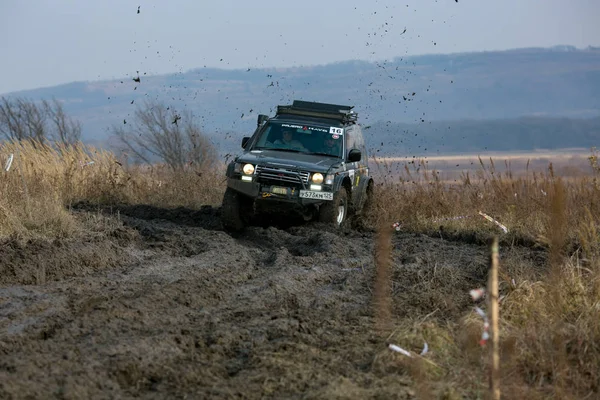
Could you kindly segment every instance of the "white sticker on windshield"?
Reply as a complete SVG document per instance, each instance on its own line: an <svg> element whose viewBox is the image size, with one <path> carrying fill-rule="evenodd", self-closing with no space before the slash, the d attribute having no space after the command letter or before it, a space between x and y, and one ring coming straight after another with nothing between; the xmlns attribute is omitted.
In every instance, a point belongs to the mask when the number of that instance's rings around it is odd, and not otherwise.
<svg viewBox="0 0 600 400"><path fill-rule="evenodd" d="M281 124L281 127L292 128L299 130L306 131L314 131L327 132L327 129L325 128L314 127L303 125L282 124Z"/></svg>
<svg viewBox="0 0 600 400"><path fill-rule="evenodd" d="M331 134L335 134L342 135L343 133L343 128L331 127L330 128L329 133Z"/></svg>

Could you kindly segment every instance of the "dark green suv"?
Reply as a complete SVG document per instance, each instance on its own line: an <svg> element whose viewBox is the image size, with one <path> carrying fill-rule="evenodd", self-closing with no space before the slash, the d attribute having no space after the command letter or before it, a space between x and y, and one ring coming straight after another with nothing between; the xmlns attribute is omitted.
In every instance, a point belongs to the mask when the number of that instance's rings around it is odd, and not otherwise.
<svg viewBox="0 0 600 400"><path fill-rule="evenodd" d="M361 128L357 121L357 114L348 106L295 100L292 105L279 105L275 117L259 115L256 130L251 137L244 137L242 141L243 153L234 159L227 167L227 187L222 204L221 215L224 228L230 231L240 231L247 225L267 214L275 214L283 217L292 213L300 216L307 221L313 219L338 227L343 226L350 215L360 215L372 202L374 182L369 173L367 152Z"/></svg>

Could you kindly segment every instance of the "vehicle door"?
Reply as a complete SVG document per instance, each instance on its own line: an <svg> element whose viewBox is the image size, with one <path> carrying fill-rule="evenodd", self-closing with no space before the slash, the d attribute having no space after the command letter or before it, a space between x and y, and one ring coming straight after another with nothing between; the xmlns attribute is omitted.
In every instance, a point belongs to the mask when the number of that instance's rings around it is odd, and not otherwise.
<svg viewBox="0 0 600 400"><path fill-rule="evenodd" d="M354 205L360 205L361 197L359 187L361 179L359 174L361 161L355 162L345 162L346 171L351 183L351 200ZM360 141L357 132L356 126L351 126L345 129L345 158L347 161L350 151L353 149L361 150L360 145Z"/></svg>
<svg viewBox="0 0 600 400"><path fill-rule="evenodd" d="M361 159L358 163L358 167L355 173L355 179L354 183L357 197L357 205L362 206L362 204L366 199L366 191L368 184L369 178L368 159L368 155L364 138L360 125L356 125L354 129L355 133L355 139L357 148L361 151Z"/></svg>

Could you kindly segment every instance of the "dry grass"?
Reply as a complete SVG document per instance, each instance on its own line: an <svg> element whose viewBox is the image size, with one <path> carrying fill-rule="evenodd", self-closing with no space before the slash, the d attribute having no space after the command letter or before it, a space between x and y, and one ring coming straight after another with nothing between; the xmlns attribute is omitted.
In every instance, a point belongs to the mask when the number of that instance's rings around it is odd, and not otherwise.
<svg viewBox="0 0 600 400"><path fill-rule="evenodd" d="M590 158L592 168L588 168L587 174L577 178L564 178L555 174L552 164L543 173L526 171L518 176L510 169L499 173L493 160L486 161L479 159L480 167L475 174L465 173L459 182L449 184L441 180L437 171L429 169L424 161L405 164L403 171L393 178L384 178L378 186L378 197L377 214L391 223L398 222L407 230L440 234L460 234L484 241L494 234L502 232L496 226L477 214L482 211L510 229L508 235L501 235L504 243L522 242L539 244L548 247L556 232L555 227L559 226L564 230L557 234L572 248L594 246L593 242L587 243L585 238L594 232L588 232L600 219L600 170L597 164L597 153L595 149ZM553 203L558 196L564 196L565 208L564 221L556 225L552 210ZM376 163L376 170L384 171L389 169L389 165Z"/></svg>
<svg viewBox="0 0 600 400"><path fill-rule="evenodd" d="M68 207L77 202L84 201L101 204L127 203L132 204L148 204L165 207L183 206L193 208L205 204L219 204L224 189L222 171L195 171L191 169L179 174L173 174L165 166L154 166L150 168L123 166L111 152L86 146L66 147L45 147L28 142L5 142L0 145L0 160L2 167L0 174L0 237L45 237L49 238L77 236L81 227L68 211ZM8 172L4 170L5 163L11 153L15 156Z"/></svg>
<svg viewBox="0 0 600 400"><path fill-rule="evenodd" d="M484 242L496 234L501 238L501 255L516 243L545 248L550 256L547 272L542 274L529 270L522 261L514 258L501 258L500 283L500 323L502 390L504 398L598 398L600 389L600 169L596 150L588 159L590 169L582 176L566 178L557 175L551 165L543 172L523 171L498 173L493 161L481 161L476 174L463 174L458 182L447 183L424 162L408 163L401 173L377 184L376 223L386 227L398 221L404 230ZM147 204L165 207L182 206L192 208L220 203L224 187L223 171L188 171L177 176L160 166L142 168L122 166L113 154L89 147L63 148L37 148L29 143L5 143L0 146L0 162L11 153L16 155L10 171L0 171L0 237L77 237L81 223L67 209L75 202ZM413 376L420 398L484 398L487 386L487 351L478 344L483 322L477 315L468 312L460 319L451 319L417 315L395 320L391 310L389 288L378 281L376 307L380 327L387 329L384 319L389 317L396 328L387 339L418 353L426 341L431 351L423 358L409 358L387 351L378 360L391 357ZM389 232L382 232L378 246L379 278L389 279ZM483 211L509 228L509 234L502 233L497 226L476 214ZM432 302L444 300L432 295Z"/></svg>
<svg viewBox="0 0 600 400"><path fill-rule="evenodd" d="M507 257L501 263L500 343L503 398L528 399L591 399L600 397L600 198L598 152L593 148L587 175L574 179L566 179L556 176L551 165L545 173L527 173L515 178L510 171L502 174L497 173L493 164L480 163L481 168L474 179L465 175L460 183L449 186L439 180L435 171L430 171L422 164L408 166L396 181L380 184L377 215L390 223L400 221L404 230L440 235L454 235L485 241L498 234L507 250L516 240L547 249L548 261L545 273L537 274L523 267L523 262ZM415 380L422 398L487 398L488 350L478 345L484 322L474 313L467 313L460 321L436 320L424 321L419 319L396 321L399 327L390 338L390 342L401 343L416 353L427 341L431 350L427 357L433 364L407 358L401 359ZM490 222L476 215L477 210L485 211L510 229L506 235ZM456 216L474 216L457 220L448 219Z"/></svg>
<svg viewBox="0 0 600 400"><path fill-rule="evenodd" d="M503 282L505 296L500 305L501 386L503 398L518 399L570 399L597 398L600 387L600 267L597 263L592 271L568 262L561 267L559 279L546 277L536 281L518 281L516 287L510 287L509 282ZM437 365L421 364L415 379L426 391L439 394L457 392L469 398L484 398L487 391L488 350L478 344L483 327L481 319L473 313L468 313L462 320L451 322L403 320L390 339L393 343L401 343L407 348L418 353L427 341L430 351L425 357ZM412 373L413 359L400 359Z"/></svg>

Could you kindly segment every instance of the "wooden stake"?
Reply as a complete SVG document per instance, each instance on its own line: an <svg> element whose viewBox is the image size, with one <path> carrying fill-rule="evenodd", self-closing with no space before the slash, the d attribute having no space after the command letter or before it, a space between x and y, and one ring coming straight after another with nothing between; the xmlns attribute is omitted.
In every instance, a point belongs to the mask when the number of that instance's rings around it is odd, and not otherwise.
<svg viewBox="0 0 600 400"><path fill-rule="evenodd" d="M496 400L500 400L500 370L499 347L499 320L498 289L499 250L499 246L498 237L495 237L491 249L491 268L489 274L488 290L489 296L490 324L490 337L491 341L490 352L491 369L490 372L490 398Z"/></svg>

